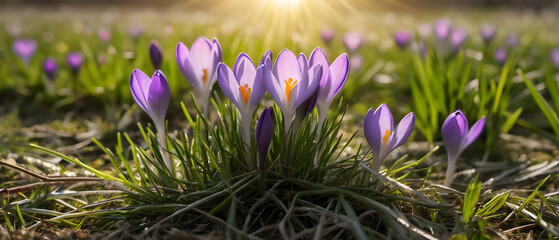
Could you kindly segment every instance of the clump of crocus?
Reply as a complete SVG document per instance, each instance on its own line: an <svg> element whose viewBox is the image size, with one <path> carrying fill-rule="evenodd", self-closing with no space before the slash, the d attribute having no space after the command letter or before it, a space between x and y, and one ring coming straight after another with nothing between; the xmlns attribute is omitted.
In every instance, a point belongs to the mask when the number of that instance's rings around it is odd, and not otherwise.
<svg viewBox="0 0 559 240"><path fill-rule="evenodd" d="M78 75L79 72L83 63L83 57L81 53L77 52L70 52L67 57L68 66L70 67L71 71L74 76Z"/></svg>
<svg viewBox="0 0 559 240"><path fill-rule="evenodd" d="M43 67L45 74L50 81L54 81L55 77L56 78L58 71L58 67L56 61L52 58L46 58L43 64Z"/></svg>
<svg viewBox="0 0 559 240"><path fill-rule="evenodd" d="M442 19L440 20L436 21L433 27L433 31L435 35L439 41L446 40L449 36L451 33L452 24L451 23L448 19Z"/></svg>
<svg viewBox="0 0 559 240"><path fill-rule="evenodd" d="M556 68L559 68L559 47L556 47L552 49L550 55L551 55L551 59Z"/></svg>
<svg viewBox="0 0 559 240"><path fill-rule="evenodd" d="M150 79L143 71L136 69L132 73L130 81L130 90L135 101L151 118L156 128L158 137L159 144L161 147L161 153L164 159L166 167L173 173L173 165L172 160L169 155L164 150L167 146L165 127L165 117L170 100L170 96L171 96L169 84L164 74L159 70L156 71Z"/></svg>
<svg viewBox="0 0 559 240"><path fill-rule="evenodd" d="M468 36L468 33L463 29L455 29L452 33L450 37L450 41L452 48L453 52L458 52L466 41Z"/></svg>
<svg viewBox="0 0 559 240"><path fill-rule="evenodd" d="M379 172L382 163L385 159L392 151L403 143L410 135L413 130L415 122L415 117L413 112L408 113L395 128L392 115L388 107L384 103L375 110L369 109L365 117L363 131L364 129L364 134L371 148L373 159L372 170Z"/></svg>
<svg viewBox="0 0 559 240"><path fill-rule="evenodd" d="M326 45L330 45L330 44L333 39L335 35L335 31L331 28L327 27L323 29L322 30L320 34L320 35L324 43L326 43Z"/></svg>
<svg viewBox="0 0 559 240"><path fill-rule="evenodd" d="M495 36L496 34L496 30L497 30L495 26L490 24L484 24L480 29L480 34L483 40L486 45L489 45Z"/></svg>
<svg viewBox="0 0 559 240"><path fill-rule="evenodd" d="M256 131L255 135L258 146L259 166L260 171L264 170L266 164L266 160L268 155L268 151L274 134L274 121L275 117L272 108L266 108L261 114L257 124Z"/></svg>
<svg viewBox="0 0 559 240"><path fill-rule="evenodd" d="M236 60L233 70L231 70L225 63L219 63L217 69L218 84L223 92L237 108L239 110L241 117L241 125L240 125L242 140L250 147L250 134L252 119L255 109L266 93L265 81L264 76L269 73L265 65L260 65L257 69L248 55L244 53L241 53Z"/></svg>
<svg viewBox="0 0 559 240"><path fill-rule="evenodd" d="M161 69L162 61L162 52L158 42L156 40L152 40L149 47L149 53L151 62L155 70L157 70Z"/></svg>
<svg viewBox="0 0 559 240"><path fill-rule="evenodd" d="M506 37L505 41L507 45L509 48L513 48L517 46L519 42L518 36L514 34L510 34Z"/></svg>
<svg viewBox="0 0 559 240"><path fill-rule="evenodd" d="M219 43L215 38L211 41L204 37L200 37L195 40L190 50L184 43L179 42L176 49L176 55L177 63L182 74L193 86L201 103L203 113L207 116L210 99L211 90L213 85L217 80L217 76L216 72L218 63L222 61L222 51Z"/></svg>
<svg viewBox="0 0 559 240"><path fill-rule="evenodd" d="M265 65L268 73L265 76L266 89L282 110L285 126L285 132L287 133L292 122L296 109L314 93L318 86L322 75L322 66L317 64L309 68L308 60L301 54L298 59L289 49L284 49L278 56L271 72L267 65Z"/></svg>
<svg viewBox="0 0 559 240"><path fill-rule="evenodd" d="M15 41L14 41L12 46L14 52L26 66L28 65L30 61L37 49L37 44L35 40L31 39L19 39Z"/></svg>
<svg viewBox="0 0 559 240"><path fill-rule="evenodd" d="M412 38L412 34L406 31L399 31L394 34L394 40L397 46L401 49L405 49L409 44Z"/></svg>
<svg viewBox="0 0 559 240"><path fill-rule="evenodd" d="M485 117L483 117L478 121L469 129L468 120L461 110L457 110L449 115L443 123L441 132L443 140L447 150L448 158L448 163L444 185L445 186L449 187L453 181L456 168L456 163L458 158L465 148L466 148L478 138L482 131L485 123Z"/></svg>
<svg viewBox="0 0 559 240"><path fill-rule="evenodd" d="M349 52L356 52L361 46L363 42L363 37L360 33L356 32L349 32L344 35L343 40L344 45Z"/></svg>
<svg viewBox="0 0 559 240"><path fill-rule="evenodd" d="M498 47L494 52L493 56L496 61L500 64L504 64L506 61L508 56L507 51L505 48L501 47Z"/></svg>
<svg viewBox="0 0 559 240"><path fill-rule="evenodd" d="M345 84L349 73L349 60L347 54L341 54L330 64L326 55L320 48L316 48L311 54L309 61L309 67L319 63L322 67L322 76L318 87L319 91L317 102L319 117L318 129L320 130L324 122L329 107L333 99L340 91Z"/></svg>

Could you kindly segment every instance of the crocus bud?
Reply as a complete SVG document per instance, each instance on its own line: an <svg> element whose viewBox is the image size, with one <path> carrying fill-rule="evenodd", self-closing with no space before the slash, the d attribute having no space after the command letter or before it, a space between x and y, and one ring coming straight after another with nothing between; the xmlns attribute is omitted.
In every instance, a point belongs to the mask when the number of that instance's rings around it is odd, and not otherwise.
<svg viewBox="0 0 559 240"><path fill-rule="evenodd" d="M557 68L559 68L559 47L554 47L556 48L553 48L550 55L551 55L551 59L553 63L556 67Z"/></svg>
<svg viewBox="0 0 559 240"><path fill-rule="evenodd" d="M468 121L465 115L459 109L449 115L444 122L441 130L442 138L447 150L448 158L448 163L444 185L448 187L450 186L454 178L454 174L456 167L456 162L459 156L463 151L467 147L477 139L482 132L485 122L485 117L483 117L473 125L471 129L468 128Z"/></svg>
<svg viewBox="0 0 559 240"><path fill-rule="evenodd" d="M46 58L43 64L43 67L45 74L50 81L54 81L57 75L58 69L56 61L52 58Z"/></svg>
<svg viewBox="0 0 559 240"><path fill-rule="evenodd" d="M363 38L361 34L357 32L350 32L346 34L343 39L343 42L345 46L349 52L354 52L358 50L361 46L363 42Z"/></svg>
<svg viewBox="0 0 559 240"><path fill-rule="evenodd" d="M31 39L19 39L13 42L13 50L14 52L26 66L28 65L35 52L37 49L37 44L35 40Z"/></svg>
<svg viewBox="0 0 559 240"><path fill-rule="evenodd" d="M488 45L492 41L496 34L496 28L494 25L486 24L487 25L483 25L480 29L480 34L485 44Z"/></svg>
<svg viewBox="0 0 559 240"><path fill-rule="evenodd" d="M500 47L496 49L493 56L494 56L494 59L500 64L504 64L506 62L508 55L506 49L502 47Z"/></svg>
<svg viewBox="0 0 559 240"><path fill-rule="evenodd" d="M363 129L365 137L371 148L373 159L372 170L379 172L382 163L385 159L392 151L403 143L410 135L413 130L415 122L415 117L413 112L409 113L394 128L394 123L392 115L388 107L384 103L375 110L369 109L365 117Z"/></svg>
<svg viewBox="0 0 559 240"><path fill-rule="evenodd" d="M77 52L70 52L68 55L67 59L68 65L69 66L71 70L73 75L77 75L78 74L83 63L83 57L81 53Z"/></svg>
<svg viewBox="0 0 559 240"><path fill-rule="evenodd" d="M519 42L518 36L513 34L509 34L506 38L506 43L509 48L513 48L517 46Z"/></svg>
<svg viewBox="0 0 559 240"><path fill-rule="evenodd" d="M450 40L452 47L452 48L454 52L458 52L462 46L465 42L468 36L468 33L463 29L457 29L452 32Z"/></svg>
<svg viewBox="0 0 559 240"><path fill-rule="evenodd" d="M321 34L320 34L323 41L328 45L330 44L333 39L335 35L335 31L331 28L327 27L327 28L322 29Z"/></svg>
<svg viewBox="0 0 559 240"><path fill-rule="evenodd" d="M399 31L394 34L394 38L395 42L400 49L405 49L411 41L412 37L411 33L410 33L406 31Z"/></svg>
<svg viewBox="0 0 559 240"><path fill-rule="evenodd" d="M274 134L274 121L275 117L272 108L266 108L261 114L257 124L256 133L256 139L258 144L259 164L259 169L264 170L268 153L269 147L273 138Z"/></svg>
<svg viewBox="0 0 559 240"><path fill-rule="evenodd" d="M161 68L162 60L162 54L159 44L156 40L152 40L149 48L150 59L154 68L154 69L158 70Z"/></svg>
<svg viewBox="0 0 559 240"><path fill-rule="evenodd" d="M440 40L445 40L450 35L452 26L450 21L446 19L441 19L434 24L433 29L435 36Z"/></svg>
<svg viewBox="0 0 559 240"><path fill-rule="evenodd" d="M315 107L316 106L319 94L319 88L317 88L313 94L297 108L296 113L296 122L302 122L312 111Z"/></svg>

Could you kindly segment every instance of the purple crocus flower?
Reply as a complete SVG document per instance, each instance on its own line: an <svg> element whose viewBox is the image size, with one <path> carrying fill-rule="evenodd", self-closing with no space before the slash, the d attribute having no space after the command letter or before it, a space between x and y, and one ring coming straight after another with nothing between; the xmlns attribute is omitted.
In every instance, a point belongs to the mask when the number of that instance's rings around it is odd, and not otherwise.
<svg viewBox="0 0 559 240"><path fill-rule="evenodd" d="M346 33L343 39L343 42L346 48L349 52L354 52L358 50L361 46L363 42L363 38L361 34L357 32L349 32L347 33Z"/></svg>
<svg viewBox="0 0 559 240"><path fill-rule="evenodd" d="M463 29L457 29L453 31L450 37L450 42L452 46L452 48L454 52L458 52L462 46L465 42L468 36L468 33Z"/></svg>
<svg viewBox="0 0 559 240"><path fill-rule="evenodd" d="M552 49L550 55L551 55L551 59L556 68L559 68L559 47L556 47Z"/></svg>
<svg viewBox="0 0 559 240"><path fill-rule="evenodd" d="M394 38L395 42L400 49L405 49L408 45L410 42L412 38L412 34L406 31L399 31L394 34Z"/></svg>
<svg viewBox="0 0 559 240"><path fill-rule="evenodd" d="M28 65L35 52L37 49L37 44L35 40L31 39L19 39L15 41L14 41L12 46L14 52L26 66Z"/></svg>
<svg viewBox="0 0 559 240"><path fill-rule="evenodd" d="M162 60L162 52L158 42L156 40L152 40L150 44L149 51L150 59L154 69L158 70L161 68Z"/></svg>
<svg viewBox="0 0 559 240"><path fill-rule="evenodd" d="M269 148L274 135L274 121L275 117L272 108L266 108L261 114L257 124L256 131L255 135L258 146L259 162L259 168L262 172L264 170L268 153Z"/></svg>
<svg viewBox="0 0 559 240"><path fill-rule="evenodd" d="M320 35L322 39L326 44L326 45L330 45L330 44L333 39L335 35L335 31L331 28L328 27L323 29L322 30L320 34Z"/></svg>
<svg viewBox="0 0 559 240"><path fill-rule="evenodd" d="M58 69L56 61L52 58L46 58L43 64L43 67L45 74L50 81L54 81L57 75Z"/></svg>
<svg viewBox="0 0 559 240"><path fill-rule="evenodd" d="M463 151L467 147L476 140L482 131L485 123L485 117L483 117L472 126L471 129L468 129L468 121L465 115L459 109L449 115L443 123L441 132L443 140L447 150L448 158L448 163L444 185L448 187L450 186L454 178L454 174L456 167L456 162L459 156Z"/></svg>
<svg viewBox="0 0 559 240"><path fill-rule="evenodd" d="M318 128L320 130L325 119L329 107L333 99L340 91L345 84L349 73L349 60L347 54L342 54L338 56L330 66L330 64L326 55L320 48L315 48L310 57L309 61L309 65L312 66L319 63L322 67L322 76L318 87L319 91L318 99L317 103L319 116L319 121Z"/></svg>
<svg viewBox="0 0 559 240"><path fill-rule="evenodd" d="M483 40L486 45L489 45L491 41L492 41L496 34L496 28L494 25L488 24L484 24L480 29L480 34Z"/></svg>
<svg viewBox="0 0 559 240"><path fill-rule="evenodd" d="M514 34L509 34L506 38L506 43L509 48L513 48L517 46L519 42L518 36Z"/></svg>
<svg viewBox="0 0 559 240"><path fill-rule="evenodd" d="M394 126L393 117L388 107L384 103L375 110L369 109L365 117L363 130L368 143L370 145L373 157L373 161L372 170L379 172L382 163L388 155L392 151L403 143L410 135L413 130L415 122L415 117L413 112L408 113L395 128Z"/></svg>
<svg viewBox="0 0 559 240"><path fill-rule="evenodd" d="M167 111L171 96L169 84L164 74L159 70L156 71L150 79L143 71L136 69L132 73L130 80L130 89L134 100L150 117L154 123L158 133L158 140L161 147L166 149L165 116ZM165 164L170 171L173 169L173 164L169 155L162 150L162 154L165 160Z"/></svg>
<svg viewBox="0 0 559 240"><path fill-rule="evenodd" d="M176 55L177 63L182 74L192 85L197 93L201 103L203 112L207 117L211 90L213 85L217 79L216 71L218 63L222 61L222 51L219 42L215 38L211 41L204 37L199 37L193 44L190 50L188 48L184 43L179 42L176 49Z"/></svg>
<svg viewBox="0 0 559 240"><path fill-rule="evenodd" d="M264 74L266 87L272 97L283 111L285 126L285 131L288 132L290 126L297 107L309 98L315 91L322 76L322 66L317 64L309 68L308 61L304 55L300 54L298 59L289 49L284 49L279 55L276 60L272 70L270 70L268 66L264 65L268 71Z"/></svg>
<svg viewBox="0 0 559 240"><path fill-rule="evenodd" d="M266 93L265 81L264 76L269 74L266 65L260 65L257 69L248 55L242 52L237 58L233 70L231 70L225 63L219 63L217 69L218 84L223 92L237 108L241 115L241 135L245 143L250 146L250 132L253 114L255 109Z"/></svg>
<svg viewBox="0 0 559 240"><path fill-rule="evenodd" d="M434 24L433 29L435 36L440 40L444 40L448 38L451 33L452 24L451 23L448 19L443 19L439 20Z"/></svg>
<svg viewBox="0 0 559 240"><path fill-rule="evenodd" d="M494 52L493 56L496 61L500 64L504 64L506 62L508 55L506 49L502 47L498 47Z"/></svg>
<svg viewBox="0 0 559 240"><path fill-rule="evenodd" d="M67 57L68 66L69 66L74 76L78 74L83 63L83 57L81 53L77 52L70 52Z"/></svg>

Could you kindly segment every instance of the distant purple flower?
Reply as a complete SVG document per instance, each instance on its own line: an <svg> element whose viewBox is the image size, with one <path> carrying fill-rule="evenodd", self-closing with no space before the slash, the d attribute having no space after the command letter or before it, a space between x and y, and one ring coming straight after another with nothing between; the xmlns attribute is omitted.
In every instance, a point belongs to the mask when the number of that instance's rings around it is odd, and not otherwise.
<svg viewBox="0 0 559 240"><path fill-rule="evenodd" d="M134 100L150 117L154 123L158 133L158 139L161 148L166 148L165 117L170 100L171 94L169 85L165 76L160 70L155 71L155 72L151 78L141 71L142 70L135 69L132 73L130 80L130 89ZM165 160L165 164L171 172L173 168L173 164L168 153L167 155L162 149L161 153Z"/></svg>
<svg viewBox="0 0 559 240"><path fill-rule="evenodd" d="M265 74L266 84L267 90L282 110L284 116L285 130L287 132L292 123L292 119L298 106L308 99L315 91L319 84L322 74L322 66L317 64L309 68L308 61L302 53L298 58L290 51L285 48L278 56L271 71L265 64L269 74Z"/></svg>
<svg viewBox="0 0 559 240"><path fill-rule="evenodd" d="M452 46L452 49L456 52L458 52L463 45L465 43L468 36L468 33L463 29L456 29L454 30L453 30L450 38L450 42Z"/></svg>
<svg viewBox="0 0 559 240"><path fill-rule="evenodd" d="M318 128L320 129L326 117L326 114L333 99L340 91L345 84L349 73L349 60L347 54L341 54L330 64L326 55L320 48L315 48L309 59L309 67L319 63L322 67L322 76L318 87L319 91L318 99L317 103L319 116L319 121Z"/></svg>
<svg viewBox="0 0 559 240"><path fill-rule="evenodd" d="M363 42L363 38L361 34L357 32L349 32L347 33L346 33L343 39L343 42L346 48L349 52L354 52L358 50L361 46Z"/></svg>
<svg viewBox="0 0 559 240"><path fill-rule="evenodd" d="M274 121L275 117L272 108L266 108L261 114L257 124L256 131L255 135L258 146L259 162L259 168L261 171L264 170L268 153L269 147L273 138L274 134Z"/></svg>
<svg viewBox="0 0 559 240"><path fill-rule="evenodd" d="M439 20L434 24L433 29L434 32L436 37L440 40L444 40L448 38L451 33L451 30L452 26L450 21L446 19L443 19Z"/></svg>
<svg viewBox="0 0 559 240"><path fill-rule="evenodd" d="M395 42L399 48L404 49L407 47L410 42L412 38L412 34L406 31L399 31L394 34L394 38Z"/></svg>
<svg viewBox="0 0 559 240"><path fill-rule="evenodd" d="M509 34L506 38L506 43L509 48L513 48L517 46L519 42L518 36L514 34Z"/></svg>
<svg viewBox="0 0 559 240"><path fill-rule="evenodd" d="M448 163L444 185L448 187L450 186L454 178L454 174L456 167L456 162L459 156L463 151L466 148L478 138L484 127L485 121L485 117L483 117L478 121L469 129L468 121L465 115L459 110L457 110L449 115L443 123L441 132L443 140L447 150L448 158Z"/></svg>
<svg viewBox="0 0 559 240"><path fill-rule="evenodd" d="M328 27L323 29L322 30L320 34L320 35L323 41L328 45L330 44L333 39L335 35L335 31L331 28Z"/></svg>
<svg viewBox="0 0 559 240"><path fill-rule="evenodd" d="M422 24L418 26L417 31L420 36L424 38L426 38L431 34L432 30L432 26L429 24Z"/></svg>
<svg viewBox="0 0 559 240"><path fill-rule="evenodd" d="M58 67L56 61L52 58L46 58L43 64L43 67L45 74L50 81L54 81L55 77L56 78L58 70Z"/></svg>
<svg viewBox="0 0 559 240"><path fill-rule="evenodd" d="M105 28L102 28L98 30L98 35L101 40L106 43L108 43L110 41L111 35L111 31L109 29Z"/></svg>
<svg viewBox="0 0 559 240"><path fill-rule="evenodd" d="M356 71L360 69L362 67L363 63L364 60L362 55L358 54L353 54L350 60L350 66L351 70Z"/></svg>
<svg viewBox="0 0 559 240"><path fill-rule="evenodd" d="M12 46L14 52L26 66L28 65L30 61L37 49L37 44L35 40L31 39L19 39L14 41Z"/></svg>
<svg viewBox="0 0 559 240"><path fill-rule="evenodd" d="M128 30L128 34L134 39L138 39L144 33L144 29L143 27L138 25L133 25L135 26L130 26Z"/></svg>
<svg viewBox="0 0 559 240"><path fill-rule="evenodd" d="M559 47L556 47L551 50L551 59L553 63L556 67L557 68L559 68Z"/></svg>
<svg viewBox="0 0 559 240"><path fill-rule="evenodd" d="M367 141L370 145L373 157L373 161L372 170L379 172L382 163L385 159L392 151L403 143L410 135L413 130L415 122L415 117L413 112L408 113L395 128L392 115L388 107L384 103L375 110L369 109L365 117L363 130Z"/></svg>
<svg viewBox="0 0 559 240"><path fill-rule="evenodd" d="M67 57L68 66L69 66L71 70L73 75L77 75L79 72L83 63L83 57L81 53L77 52L70 52Z"/></svg>
<svg viewBox="0 0 559 240"><path fill-rule="evenodd" d="M217 69L218 84L225 95L237 108L241 115L241 136L243 137L243 141L248 145L250 145L250 133L252 118L254 111L266 93L265 76L270 74L268 68L262 64L257 69L248 55L242 52L237 58L233 70L231 70L225 63L219 63Z"/></svg>
<svg viewBox="0 0 559 240"><path fill-rule="evenodd" d="M149 53L151 62L155 70L161 69L162 60L162 52L158 42L156 40L152 40L149 47Z"/></svg>
<svg viewBox="0 0 559 240"><path fill-rule="evenodd" d="M215 38L211 41L204 37L200 37L195 40L190 50L188 48L184 43L179 42L176 48L176 56L178 67L183 75L193 86L201 102L203 114L208 114L209 100L213 84L217 81L217 76L216 72L218 63L222 61L222 50L219 43Z"/></svg>
<svg viewBox="0 0 559 240"><path fill-rule="evenodd" d="M497 30L495 26L490 24L484 24L480 29L480 34L485 44L487 45L492 41L496 34L496 30Z"/></svg>
<svg viewBox="0 0 559 240"><path fill-rule="evenodd" d="M495 60L499 63L502 64L504 64L506 61L508 56L506 48L500 47L496 49L493 55Z"/></svg>

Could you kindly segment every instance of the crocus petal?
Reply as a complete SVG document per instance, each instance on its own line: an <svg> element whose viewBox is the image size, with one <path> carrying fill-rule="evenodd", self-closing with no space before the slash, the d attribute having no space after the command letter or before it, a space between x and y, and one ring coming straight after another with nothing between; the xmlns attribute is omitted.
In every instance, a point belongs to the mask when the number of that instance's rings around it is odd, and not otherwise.
<svg viewBox="0 0 559 240"><path fill-rule="evenodd" d="M465 149L467 147L477 139L483 130L485 123L486 118L484 117L483 116L480 120L475 123L474 124L470 129L466 137L466 139L461 148L463 148L461 150Z"/></svg>
<svg viewBox="0 0 559 240"><path fill-rule="evenodd" d="M347 54L343 53L335 60L329 68L329 71L332 85L329 94L327 100L330 101L336 96L345 84L348 77L349 71L349 60Z"/></svg>
<svg viewBox="0 0 559 240"><path fill-rule="evenodd" d="M247 84L251 87L253 84L254 80L256 76L256 69L252 61L248 55L244 53L241 53L237 58L237 59L234 66L234 73L239 84L239 85L244 86L242 85Z"/></svg>
<svg viewBox="0 0 559 240"><path fill-rule="evenodd" d="M414 128L415 122L415 117L413 112L409 112L399 123L396 127L389 142L386 147L387 151L386 155L394 149L398 147L409 137L412 132Z"/></svg>
<svg viewBox="0 0 559 240"><path fill-rule="evenodd" d="M195 40L190 50L190 57L193 62L195 66L199 67L198 71L204 71L201 69L207 69L209 75L211 72L209 68L213 64L210 62L212 55L212 44L206 37L200 37Z"/></svg>
<svg viewBox="0 0 559 240"><path fill-rule="evenodd" d="M448 153L451 158L456 158L461 152L460 147L464 141L465 135L463 118L458 118L458 116L462 116L458 111L457 112L451 113L444 122L442 128L441 132L442 136L444 142ZM467 123L465 126L467 127Z"/></svg>
<svg viewBox="0 0 559 240"><path fill-rule="evenodd" d="M169 104L170 98L170 88L167 80L163 73L159 70L157 70L152 77L150 85L149 84L148 102L147 102L150 110L152 119L155 121L161 121L158 123L162 123L164 121L166 112Z"/></svg>
<svg viewBox="0 0 559 240"><path fill-rule="evenodd" d="M180 71L193 86L197 91L200 91L202 86L201 83L200 74L196 73L195 70L196 68L190 58L190 54L189 50L185 44L181 42L179 42L176 49L176 57L178 66Z"/></svg>
<svg viewBox="0 0 559 240"><path fill-rule="evenodd" d="M284 82L290 78L298 81L298 86L301 82L303 77L302 69L301 69L297 58L292 52L287 49L283 49L278 56L275 63L273 67L273 73L281 85L283 90L285 85Z"/></svg>
<svg viewBox="0 0 559 240"><path fill-rule="evenodd" d="M130 81L131 92L134 99L137 104L149 115L151 114L147 98L149 90L150 78L144 73L141 70L135 69L132 73Z"/></svg>
<svg viewBox="0 0 559 240"><path fill-rule="evenodd" d="M374 113L378 120L381 131L382 130L381 134L381 138L385 134L386 130L389 130L391 134L394 128L393 123L393 117L389 109L386 104L382 104L376 109Z"/></svg>
<svg viewBox="0 0 559 240"><path fill-rule="evenodd" d="M323 68L323 73L320 82L321 93L320 95L326 97L330 91L331 85L331 81L329 67L329 62L325 53L319 48L315 48L311 54L311 55L309 59L309 66L313 66L317 64L321 64Z"/></svg>
<svg viewBox="0 0 559 240"><path fill-rule="evenodd" d="M271 51L272 50L267 50L260 61L260 64L264 64L264 65L268 66L269 69L273 69L272 61L273 55Z"/></svg>
<svg viewBox="0 0 559 240"><path fill-rule="evenodd" d="M379 123L378 118L372 108L370 108L367 113L364 120L364 124L363 128L365 137L369 145L370 145L374 160L376 161L379 157L381 149L381 129Z"/></svg>
<svg viewBox="0 0 559 240"><path fill-rule="evenodd" d="M322 67L319 63L310 68L305 75L309 77L303 78L302 83L298 86L294 86L299 88L294 92L297 94L293 104L295 108L305 101L314 94L319 85L319 82L322 76Z"/></svg>
<svg viewBox="0 0 559 240"><path fill-rule="evenodd" d="M236 105L238 109L243 109L243 107L239 101L238 91L239 85L237 81L235 76L231 70L227 65L223 63L219 63L217 68L218 82L220 88L225 95L232 103Z"/></svg>
<svg viewBox="0 0 559 240"><path fill-rule="evenodd" d="M260 65L265 67L266 69L263 73L265 85L268 92L284 112L286 108L284 104L285 100L284 89L279 83L276 77L266 65Z"/></svg>
<svg viewBox="0 0 559 240"><path fill-rule="evenodd" d="M266 83L265 85L266 78L271 78L271 74L270 70L266 66L262 65L261 64L257 70L256 76L253 82L251 95L249 101L249 107L254 108L260 103L266 92Z"/></svg>

